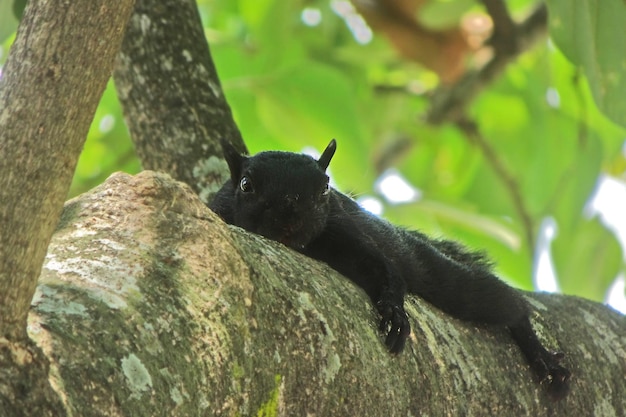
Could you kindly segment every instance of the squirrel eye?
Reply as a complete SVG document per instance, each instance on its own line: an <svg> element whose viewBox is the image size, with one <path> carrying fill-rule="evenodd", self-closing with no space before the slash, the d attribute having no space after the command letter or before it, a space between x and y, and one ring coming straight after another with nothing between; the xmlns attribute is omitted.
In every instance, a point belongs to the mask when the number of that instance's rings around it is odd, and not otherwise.
<svg viewBox="0 0 626 417"><path fill-rule="evenodd" d="M328 183L326 183L322 191L322 196L324 196L329 195L330 191L330 187Z"/></svg>
<svg viewBox="0 0 626 417"><path fill-rule="evenodd" d="M241 180L239 186L242 192L247 193L253 192L253 188L251 182L248 178L249 177L244 176Z"/></svg>

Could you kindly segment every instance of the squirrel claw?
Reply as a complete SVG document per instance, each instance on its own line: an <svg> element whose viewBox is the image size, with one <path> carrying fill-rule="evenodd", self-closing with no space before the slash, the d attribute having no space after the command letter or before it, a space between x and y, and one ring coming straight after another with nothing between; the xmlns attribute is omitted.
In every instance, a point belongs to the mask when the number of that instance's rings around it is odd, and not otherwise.
<svg viewBox="0 0 626 417"><path fill-rule="evenodd" d="M403 349L407 338L410 333L410 325L406 314L402 306L396 305L388 302L380 301L377 304L378 310L382 317L380 323L379 328L381 332L387 333L385 340L385 344L391 353L396 354L400 353Z"/></svg>
<svg viewBox="0 0 626 417"><path fill-rule="evenodd" d="M564 398L569 391L569 381L571 377L571 373L568 369L558 364L566 356L561 352L551 352L545 351L537 361L535 361L533 368L542 385L545 385L548 393L554 400L558 400Z"/></svg>

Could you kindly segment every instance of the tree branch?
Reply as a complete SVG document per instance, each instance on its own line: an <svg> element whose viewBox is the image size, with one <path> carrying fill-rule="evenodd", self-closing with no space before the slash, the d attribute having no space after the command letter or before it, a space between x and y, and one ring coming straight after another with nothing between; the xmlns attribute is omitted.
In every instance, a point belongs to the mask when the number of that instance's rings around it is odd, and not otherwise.
<svg viewBox="0 0 626 417"><path fill-rule="evenodd" d="M518 44L517 39L517 28L514 21L509 13L505 3L501 0L481 0L490 16L493 23L493 33L488 43L493 46L497 54L507 54L511 55L516 53Z"/></svg>
<svg viewBox="0 0 626 417"><path fill-rule="evenodd" d="M522 224L525 240L532 257L535 246L535 225L531 216L527 209L519 184L514 176L507 168L505 163L498 157L497 153L480 132L476 123L467 119L463 119L456 122L457 127L469 138L471 142L479 147L487 162L503 183L505 188L510 195L514 207Z"/></svg>
<svg viewBox="0 0 626 417"><path fill-rule="evenodd" d="M68 191L77 161L98 103L111 73L114 61L133 2L129 0L121 2L113 8L108 2L99 0L81 0L60 4L45 2L28 2L0 82L0 202L0 289L0 337L20 338L26 335L25 326L28 309L48 244ZM68 42L67 37L76 38Z"/></svg>
<svg viewBox="0 0 626 417"><path fill-rule="evenodd" d="M491 60L480 69L468 72L456 83L450 86L443 85L434 92L430 101L430 107L426 115L426 120L432 124L439 124L447 122L454 122L463 118L466 106L476 95L497 78L510 62L533 45L537 39L545 35L547 27L547 8L543 2L522 22L513 26L509 23L510 19L503 4L497 0L483 0L494 21L494 34L490 41L494 48L494 54Z"/></svg>
<svg viewBox="0 0 626 417"><path fill-rule="evenodd" d="M191 186L206 203L225 180L226 164L213 155L221 155L219 139L228 139L242 151L246 151L244 143L225 97L206 40L195 0L138 0L125 37L114 76L117 90L137 153L144 168L166 172Z"/></svg>
<svg viewBox="0 0 626 417"><path fill-rule="evenodd" d="M544 3L540 3L530 15L520 25L514 22L502 0L482 0L494 23L493 35L488 42L494 49L494 57L479 70L466 73L457 83L451 86L443 85L433 93L426 119L429 123L436 124L451 122L457 125L473 143L479 146L488 163L502 181L510 196L523 227L525 240L531 253L535 245L535 226L532 218L525 205L518 182L479 131L475 123L468 120L465 113L465 108L481 91L499 76L510 62L533 45L538 38L544 36L547 26L547 9Z"/></svg>
<svg viewBox="0 0 626 417"><path fill-rule="evenodd" d="M327 266L273 242L222 223L189 188L164 175L146 171L133 177L118 173L97 188L69 202L50 248L49 262L44 269L30 319L32 335L51 358L53 381L63 392L66 405L76 417L102 415L102 409L116 415L148 416L155 415L401 416L412 415L571 415L593 415L600 402L604 413L617 415L626 408L626 391L623 316L596 302L560 295L526 294L534 309L533 323L547 346L566 352L565 363L573 371L572 392L566 400L554 403L534 380L527 364L506 330L455 320L417 297L409 297L406 306L414 333L402 355L389 355L379 334L374 310L363 291ZM593 381L610 381L611 390L601 390ZM116 262L101 263L105 257Z"/></svg>

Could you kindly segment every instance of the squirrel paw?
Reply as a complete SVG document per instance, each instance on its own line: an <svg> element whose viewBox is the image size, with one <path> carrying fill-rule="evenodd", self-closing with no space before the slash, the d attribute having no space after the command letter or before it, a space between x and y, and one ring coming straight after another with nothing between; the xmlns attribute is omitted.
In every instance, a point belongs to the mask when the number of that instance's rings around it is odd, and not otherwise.
<svg viewBox="0 0 626 417"><path fill-rule="evenodd" d="M565 355L561 352L555 352L545 351L536 359L532 365L533 370L537 376L541 384L546 386L548 394L555 400L559 400L565 397L569 391L569 381L571 377L571 372L567 369L559 364Z"/></svg>
<svg viewBox="0 0 626 417"><path fill-rule="evenodd" d="M400 353L403 349L407 338L410 333L410 326L407 315L402 306L381 300L377 304L377 308L382 317L379 327L381 332L387 333L385 343L390 352L396 354Z"/></svg>

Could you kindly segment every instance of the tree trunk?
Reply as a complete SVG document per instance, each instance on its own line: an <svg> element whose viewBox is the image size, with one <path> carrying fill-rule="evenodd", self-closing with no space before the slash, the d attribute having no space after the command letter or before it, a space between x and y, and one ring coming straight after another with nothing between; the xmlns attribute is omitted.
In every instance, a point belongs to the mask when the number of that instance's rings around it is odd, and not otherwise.
<svg viewBox="0 0 626 417"><path fill-rule="evenodd" d="M418 298L408 298L406 305L414 330L404 354L388 355L377 329L377 314L363 291L325 265L268 240L222 223L197 197L191 189L165 175L146 171L134 177L117 173L99 187L67 203L49 251L29 320L30 335L51 359L51 378L69 411L76 416L197 416L211 415L348 416L623 415L626 411L626 329L624 317L604 306L582 299L557 295L527 294L534 309L533 324L548 346L565 351L565 363L574 372L571 393L565 400L553 403L533 377L518 348L504 329L477 326L451 318Z"/></svg>
<svg viewBox="0 0 626 417"><path fill-rule="evenodd" d="M3 415L52 415L58 411L58 399L47 383L47 364L42 355L26 337L26 322L28 311L48 245L69 188L76 163L97 105L110 74L132 6L132 0L116 2L113 8L110 2L98 0L79 0L67 2L29 1L0 81L0 289L0 405Z"/></svg>
<svg viewBox="0 0 626 417"><path fill-rule="evenodd" d="M190 185L206 203L226 179L223 175L227 171L225 162L214 155L221 155L219 140L224 138L237 146L239 150L245 151L245 146L225 98L209 50L195 0L138 0L124 40L114 76L116 87L135 146L144 168L168 173L177 179Z"/></svg>

